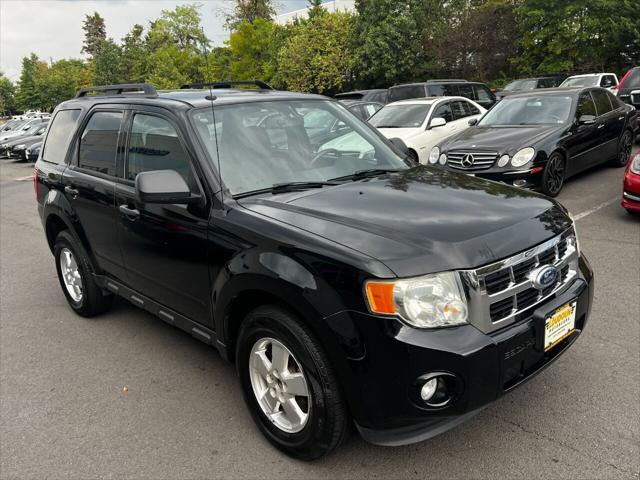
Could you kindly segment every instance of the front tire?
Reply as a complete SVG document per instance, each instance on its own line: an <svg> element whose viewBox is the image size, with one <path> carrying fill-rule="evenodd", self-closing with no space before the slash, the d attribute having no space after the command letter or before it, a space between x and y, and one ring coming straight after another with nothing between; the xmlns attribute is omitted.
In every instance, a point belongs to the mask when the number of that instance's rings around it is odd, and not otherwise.
<svg viewBox="0 0 640 480"><path fill-rule="evenodd" d="M113 295L105 292L95 283L89 258L84 249L67 230L63 230L57 235L54 247L54 256L60 285L71 308L78 314L84 317L93 317L108 310L111 306L113 299Z"/></svg>
<svg viewBox="0 0 640 480"><path fill-rule="evenodd" d="M615 159L611 162L612 166L617 167L625 167L630 159L633 147L633 136L632 131L626 130L623 135L621 139L619 144L618 153Z"/></svg>
<svg viewBox="0 0 640 480"><path fill-rule="evenodd" d="M566 166L564 158L560 153L554 151L549 158L545 167L541 182L541 189L544 194L551 197L554 197L558 195L562 189L565 178L565 170Z"/></svg>
<svg viewBox="0 0 640 480"><path fill-rule="evenodd" d="M308 461L322 457L337 448L347 436L349 423L347 410L333 369L319 343L309 329L290 313L276 306L261 306L247 315L240 330L236 352L236 363L245 401L256 424L268 440L277 448L291 456Z"/></svg>

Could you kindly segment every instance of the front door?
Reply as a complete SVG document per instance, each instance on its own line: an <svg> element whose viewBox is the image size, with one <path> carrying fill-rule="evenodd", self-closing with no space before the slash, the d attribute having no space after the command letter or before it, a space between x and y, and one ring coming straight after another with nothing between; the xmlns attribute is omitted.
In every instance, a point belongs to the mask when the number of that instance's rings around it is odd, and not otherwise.
<svg viewBox="0 0 640 480"><path fill-rule="evenodd" d="M574 121L570 136L566 139L566 146L569 158L567 169L567 174L570 175L581 171L594 164L599 154L599 136L597 123L585 124L579 124L579 119L588 116L593 117L594 121L597 116L595 105L590 93L588 91L582 93L579 98Z"/></svg>
<svg viewBox="0 0 640 480"><path fill-rule="evenodd" d="M135 188L135 178L141 171L174 170L181 174L194 193L205 196L195 165L185 146L183 134L169 115L161 109L131 110L121 179L116 186L116 205L118 209L119 236L129 285L142 294L163 305L199 323L210 324L210 287L207 256L207 235L208 209L203 205L144 204L137 200Z"/></svg>

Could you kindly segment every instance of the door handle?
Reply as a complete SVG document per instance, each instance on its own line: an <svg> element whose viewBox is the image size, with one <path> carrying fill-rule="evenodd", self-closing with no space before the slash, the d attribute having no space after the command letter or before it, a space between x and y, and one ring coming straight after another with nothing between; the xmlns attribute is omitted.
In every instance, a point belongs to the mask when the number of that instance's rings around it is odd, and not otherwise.
<svg viewBox="0 0 640 480"><path fill-rule="evenodd" d="M71 195L72 198L75 199L78 197L80 192L76 189L72 187L68 186L67 185L64 189L67 194Z"/></svg>
<svg viewBox="0 0 640 480"><path fill-rule="evenodd" d="M596 128L599 129L604 128L605 126L605 124L601 124Z"/></svg>
<svg viewBox="0 0 640 480"><path fill-rule="evenodd" d="M139 218L140 214L139 210L133 208L129 208L128 205L124 204L119 206L119 211L131 219Z"/></svg>

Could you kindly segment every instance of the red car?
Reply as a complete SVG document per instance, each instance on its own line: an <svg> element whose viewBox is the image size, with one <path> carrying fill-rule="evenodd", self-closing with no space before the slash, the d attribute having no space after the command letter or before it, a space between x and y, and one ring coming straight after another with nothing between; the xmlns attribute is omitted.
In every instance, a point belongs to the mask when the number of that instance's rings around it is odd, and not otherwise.
<svg viewBox="0 0 640 480"><path fill-rule="evenodd" d="M630 213L640 213L640 153L637 153L629 163L625 171L623 193L622 206Z"/></svg>

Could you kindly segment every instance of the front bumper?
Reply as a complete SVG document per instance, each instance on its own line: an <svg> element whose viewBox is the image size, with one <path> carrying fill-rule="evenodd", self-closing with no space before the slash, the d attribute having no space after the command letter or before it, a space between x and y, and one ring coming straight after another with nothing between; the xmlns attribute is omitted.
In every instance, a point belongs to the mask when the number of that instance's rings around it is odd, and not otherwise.
<svg viewBox="0 0 640 480"><path fill-rule="evenodd" d="M523 188L537 188L541 183L544 167L542 166L536 166L521 170L522 169L507 170L503 168L495 167L486 170L470 171L466 171L449 167L445 167L448 171L473 175L477 177L504 183Z"/></svg>
<svg viewBox="0 0 640 480"><path fill-rule="evenodd" d="M585 257L580 257L580 276L545 302L522 312L521 317L513 324L489 334L484 334L471 325L427 331L407 327L396 321L359 313L347 312L335 315L330 323L338 325L352 324L352 337L345 344L350 371L342 372L342 381L358 430L368 442L384 445L401 445L425 440L458 425L480 411L491 402L530 379L553 362L579 337L586 325L593 297L593 273ZM453 401L443 407L431 408L421 402L417 393L416 378L431 372L443 372L454 375L459 381L459 388ZM543 346L544 321L552 311L572 301L576 301L576 331L545 353Z"/></svg>
<svg viewBox="0 0 640 480"><path fill-rule="evenodd" d="M628 171L625 176L623 191L623 196L621 204L627 210L634 212L640 212L640 176Z"/></svg>

